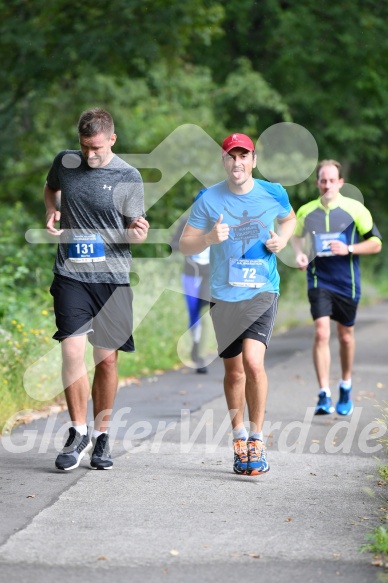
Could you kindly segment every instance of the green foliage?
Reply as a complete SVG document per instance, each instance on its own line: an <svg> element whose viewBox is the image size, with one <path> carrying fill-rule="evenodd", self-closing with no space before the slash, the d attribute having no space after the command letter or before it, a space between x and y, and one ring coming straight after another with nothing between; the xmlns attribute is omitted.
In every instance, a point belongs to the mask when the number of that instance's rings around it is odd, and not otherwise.
<svg viewBox="0 0 388 583"><path fill-rule="evenodd" d="M378 468L378 472L382 480L388 484L388 465L383 465Z"/></svg>
<svg viewBox="0 0 388 583"><path fill-rule="evenodd" d="M380 564L386 567L388 566L388 530L386 526L381 525L365 536L369 542L361 547L361 551L375 553L381 557ZM385 489L388 487L388 464L378 466L377 470L381 479L380 486ZM380 417L376 420L387 430L388 418L388 405L385 401L379 408L380 410ZM383 445L386 456L388 457L388 438L386 434L378 440L383 444ZM387 507L380 508L384 513L382 520L386 524L388 520Z"/></svg>
<svg viewBox="0 0 388 583"><path fill-rule="evenodd" d="M0 286L3 292L0 297L0 320L11 320L26 310L25 305L31 300L42 301L47 292L47 287L52 278L51 269L55 254L55 249L45 245L32 245L26 242L25 235L28 229L42 227L32 219L24 205L20 202L11 207L1 206L2 222L2 228L0 236Z"/></svg>
<svg viewBox="0 0 388 583"><path fill-rule="evenodd" d="M179 338L187 331L187 322L186 309L183 295L165 291L158 301L134 333L136 348L136 352L132 354L120 353L119 364L119 374L121 378L150 375L159 370L167 370L183 364L177 353L177 345Z"/></svg>
<svg viewBox="0 0 388 583"><path fill-rule="evenodd" d="M204 54L200 49L194 52L194 61L209 66L218 85L223 88L231 70L236 69L243 58L249 61L253 71L262 77L268 87L279 94L291 119L309 130L317 141L320 158L334 158L340 160L344 167L347 179L361 190L367 205L379 219L379 226L384 237L388 236L388 207L385 194L387 179L387 147L384 131L388 114L388 82L385 63L388 59L388 41L385 24L388 18L388 3L361 0L341 2L330 6L310 0L302 2L277 0L242 0L226 2L223 24L224 34L215 38L212 44L213 50ZM270 111L262 109L255 123L257 136L269 126L282 120L281 112L274 108ZM304 183L293 189L295 208L316 192L313 185L308 189ZM241 113L240 100L236 100L229 110L230 119L235 119L237 126L251 113L251 105ZM267 90L257 87L257 101ZM386 259L382 257L380 262L386 267ZM245 88L248 95L250 90L248 83Z"/></svg>
<svg viewBox="0 0 388 583"><path fill-rule="evenodd" d="M122 0L109 4L87 0L80 6L69 6L62 0L54 2L12 0L0 3L0 47L7 66L0 71L0 126L11 138L0 143L2 192L0 198L9 204L23 198L30 212L39 215L42 184L54 154L60 149L77 147L76 122L81 110L100 104L113 112L118 131L117 153L149 153L182 123L196 123L218 142L230 131L244 131L256 138L273 123L292 120L306 127L318 141L320 157L335 157L342 161L349 180L360 188L384 235L388 236L388 209L385 196L387 148L382 130L388 111L388 83L384 65L388 51L385 25L388 15L388 4L359 0L327 8L310 0L302 3L277 0L232 0L228 3L200 0L172 3L165 0ZM168 227L190 203L198 185L189 178L165 196L166 213L151 212L150 218ZM317 193L312 179L290 189L295 207ZM388 260L381 254L380 269L385 268Z"/></svg>
<svg viewBox="0 0 388 583"><path fill-rule="evenodd" d="M41 226L32 219L24 205L20 202L12 206L1 205L2 225L0 240L0 287L2 291L0 298L0 328L2 340L0 351L1 355L0 376L0 392L2 405L0 419L0 426L12 414L26 407L34 406L35 402L25 392L23 386L23 376L26 369L47 347L51 340L47 329L48 317L52 318L51 301L48 290L52 277L51 271L55 250L46 245L31 245L26 242L25 235L28 229Z"/></svg>
<svg viewBox="0 0 388 583"><path fill-rule="evenodd" d="M0 172L0 180L5 181L11 200L18 200L22 189L30 200L34 200L34 191L40 184L60 140L62 149L76 142L75 127L80 112L86 107L95 106L97 102L109 108L112 103L112 87L104 93L102 85L93 93L99 75L117 80L142 79L151 66L157 68L157 63L167 59L173 69L178 67L192 45L208 47L214 36L221 34L220 24L223 16L223 9L220 3L206 0L184 0L176 4L165 0L118 0L110 4L99 0L86 0L79 5L70 5L62 0L56 2L12 0L0 3L0 52L6 65L0 69L0 128L9 138L1 142L0 153L3 163ZM136 82L131 94L140 88L139 99L141 99L141 83ZM82 96L85 86L89 91L90 101Z"/></svg>
<svg viewBox="0 0 388 583"><path fill-rule="evenodd" d="M375 553L381 555L385 555L388 559L388 530L384 526L380 526L374 530L373 533L368 534L367 537L370 542L362 546L362 551Z"/></svg>
<svg viewBox="0 0 388 583"><path fill-rule="evenodd" d="M3 425L10 416L26 408L35 408L40 409L42 405L42 400L37 401L29 396L24 389L24 375L30 365L47 352L52 344L51 335L53 316L51 308L44 309L31 300L24 308L29 308L29 312L20 313L19 319L8 320L7 317L0 325L0 330L2 338L0 374L0 390L2 406L0 412L0 432ZM52 372L43 372L40 379L38 379L36 390L40 392L40 383L46 382L51 384L60 374L60 368Z"/></svg>
<svg viewBox="0 0 388 583"><path fill-rule="evenodd" d="M270 112L278 116L280 121L292 121L286 102L279 92L272 88L267 82L261 73L253 69L252 63L245 57L240 57L236 61L234 70L228 74L223 84L219 88L216 95L216 108L224 122L228 132L237 131L251 135L256 136L266 112Z"/></svg>

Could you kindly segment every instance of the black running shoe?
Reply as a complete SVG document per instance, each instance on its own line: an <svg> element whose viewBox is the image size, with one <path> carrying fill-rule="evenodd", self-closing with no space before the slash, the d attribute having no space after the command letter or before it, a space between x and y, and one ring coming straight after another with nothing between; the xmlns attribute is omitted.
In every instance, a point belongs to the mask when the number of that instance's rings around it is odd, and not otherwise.
<svg viewBox="0 0 388 583"><path fill-rule="evenodd" d="M198 367L196 370L197 374L207 374L208 372L208 370L206 366L201 366L203 367Z"/></svg>
<svg viewBox="0 0 388 583"><path fill-rule="evenodd" d="M89 435L87 434L83 436L79 433L78 433L74 427L69 427L69 436L61 453L56 458L55 464L58 469L66 471L74 469L78 467L82 459L87 452L89 452L92 446Z"/></svg>
<svg viewBox="0 0 388 583"><path fill-rule="evenodd" d="M90 456L91 458L90 465L93 469L100 470L108 470L112 469L113 463L111 456L109 445L109 436L107 433L103 433L96 438L92 437L93 450Z"/></svg>

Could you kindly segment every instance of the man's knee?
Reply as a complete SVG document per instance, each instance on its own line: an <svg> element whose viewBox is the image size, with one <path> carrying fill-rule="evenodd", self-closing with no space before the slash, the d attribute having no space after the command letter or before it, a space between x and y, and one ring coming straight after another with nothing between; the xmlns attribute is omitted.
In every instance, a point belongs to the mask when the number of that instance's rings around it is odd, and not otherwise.
<svg viewBox="0 0 388 583"><path fill-rule="evenodd" d="M248 359L244 361L246 376L249 378L260 378L265 372L264 360L260 360Z"/></svg>
<svg viewBox="0 0 388 583"><path fill-rule="evenodd" d="M243 368L241 367L228 367L225 371L225 379L229 386L230 385L237 385L244 381L245 381L245 372Z"/></svg>
<svg viewBox="0 0 388 583"><path fill-rule="evenodd" d="M101 369L109 371L115 369L117 365L117 352L115 351L110 352L106 351L107 352L95 354L95 361L96 365Z"/></svg>
<svg viewBox="0 0 388 583"><path fill-rule="evenodd" d="M78 364L83 363L84 359L85 337L81 336L82 337L70 337L65 339L61 342L62 354L62 358L64 363L71 364Z"/></svg>
<svg viewBox="0 0 388 583"><path fill-rule="evenodd" d="M328 343L330 339L330 321L322 321L318 319L318 320L315 321L315 341L318 343Z"/></svg>
<svg viewBox="0 0 388 583"><path fill-rule="evenodd" d="M338 336L340 344L345 347L352 345L354 341L354 328L352 327L341 327L338 332Z"/></svg>

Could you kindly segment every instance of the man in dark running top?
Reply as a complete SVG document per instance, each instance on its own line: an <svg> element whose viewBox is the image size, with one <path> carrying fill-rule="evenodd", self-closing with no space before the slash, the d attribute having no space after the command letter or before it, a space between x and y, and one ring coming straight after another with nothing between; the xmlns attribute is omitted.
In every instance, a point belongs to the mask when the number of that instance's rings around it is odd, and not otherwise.
<svg viewBox="0 0 388 583"><path fill-rule="evenodd" d="M352 369L355 351L354 327L357 308L361 293L360 280L359 256L379 253L382 247L382 239L369 211L359 202L341 195L340 189L344 182L341 171L341 166L336 160L323 160L317 167L317 184L320 194L319 198L302 206L297 213L297 224L292 242L296 255L296 262L299 269L307 271L308 295L315 328L315 335L313 349L313 359L319 386L319 394L315 414L319 415L334 413L329 382L330 376L330 319L337 321L337 333L339 342L342 377L339 383L339 397L336 406L337 413L341 415L350 415L353 410L353 402L351 397L352 381Z"/></svg>
<svg viewBox="0 0 388 583"><path fill-rule="evenodd" d="M146 239L149 226L144 211L143 183L139 172L114 154L111 149L116 140L112 116L106 111L99 108L83 112L78 123L80 149L63 151L57 155L49 171L44 189L47 232L60 237L54 268L54 279L50 290L53 295L57 329L54 338L61 342L63 366L62 376L71 424L68 438L63 450L56 458L56 467L61 470L72 470L78 466L85 453L90 452L92 468L102 470L111 469L113 464L110 453L108 430L118 382L117 363L117 351L134 352L132 332L132 291L129 285L129 274L131 262L130 243L141 243ZM93 347L95 369L92 388L94 427L90 436L87 425L87 405L90 391L88 375L84 361L87 337ZM60 221L60 229L56 228L56 221Z"/></svg>

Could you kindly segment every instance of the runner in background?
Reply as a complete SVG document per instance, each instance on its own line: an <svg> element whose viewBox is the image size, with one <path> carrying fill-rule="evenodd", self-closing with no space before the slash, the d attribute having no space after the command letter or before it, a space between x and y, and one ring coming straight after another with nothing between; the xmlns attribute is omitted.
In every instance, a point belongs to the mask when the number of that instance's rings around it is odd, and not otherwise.
<svg viewBox="0 0 388 583"><path fill-rule="evenodd" d="M209 307L210 295L209 280L210 268L209 263L210 249L208 248L198 254L184 257L184 261L182 278L182 282L188 314L188 323L192 339L191 357L196 366L197 373L202 374L207 373L206 360L206 346L208 318L204 314ZM179 222L176 230L170 244L174 252L179 250L179 240L187 221L187 217L183 217Z"/></svg>
<svg viewBox="0 0 388 583"><path fill-rule="evenodd" d="M319 192L318 198L302 206L297 213L297 225L292 240L298 268L307 271L308 294L315 330L313 349L313 360L319 387L318 400L315 411L315 415L330 414L335 410L332 401L330 385L330 366L331 362L330 343L331 328L330 320L336 321L339 344L342 377L338 385L339 394L336 409L339 415L350 415L353 410L353 401L351 397L352 383L352 372L355 350L354 327L357 309L361 294L359 256L380 253L382 246L382 238L373 221L371 214L362 203L342 195L340 189L344 183L340 163L335 160L323 160L318 164L316 182Z"/></svg>

